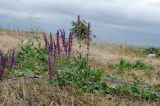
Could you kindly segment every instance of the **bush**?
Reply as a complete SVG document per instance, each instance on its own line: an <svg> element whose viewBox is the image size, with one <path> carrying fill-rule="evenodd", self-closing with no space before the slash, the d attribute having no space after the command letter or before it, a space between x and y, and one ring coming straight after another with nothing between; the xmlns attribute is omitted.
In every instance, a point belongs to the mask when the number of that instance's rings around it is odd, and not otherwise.
<svg viewBox="0 0 160 106"><path fill-rule="evenodd" d="M158 48L150 47L152 48L148 48L144 50L144 52L146 55L151 54L156 54L156 56L160 56L160 50Z"/></svg>
<svg viewBox="0 0 160 106"><path fill-rule="evenodd" d="M93 35L94 38L96 36L92 34L90 29L90 23L86 24L88 23L84 20L82 20L81 21L80 16L78 16L78 20L76 21L72 21L71 25L72 24L71 32L72 30L73 33L75 38L78 38L80 40L84 40L88 39L88 35L90 38L91 41L91 35Z"/></svg>
<svg viewBox="0 0 160 106"><path fill-rule="evenodd" d="M138 60L132 63L132 67L133 69L142 70L153 70L153 66L152 66L148 64L146 64L140 60Z"/></svg>

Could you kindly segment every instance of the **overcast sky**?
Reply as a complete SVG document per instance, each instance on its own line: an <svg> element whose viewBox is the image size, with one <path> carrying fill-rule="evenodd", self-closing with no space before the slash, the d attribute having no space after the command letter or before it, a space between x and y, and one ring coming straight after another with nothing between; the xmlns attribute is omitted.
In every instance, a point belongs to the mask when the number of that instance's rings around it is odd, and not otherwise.
<svg viewBox="0 0 160 106"><path fill-rule="evenodd" d="M57 29L62 28L69 29L71 26L71 21L77 19L77 15L81 15L82 19L84 19L91 22L93 34L94 32L97 36L97 39L104 41L111 41L117 43L127 42L130 44L150 46L160 46L160 0L0 0L0 27L22 28L24 29L30 26L35 26L40 27L41 30L55 32Z"/></svg>

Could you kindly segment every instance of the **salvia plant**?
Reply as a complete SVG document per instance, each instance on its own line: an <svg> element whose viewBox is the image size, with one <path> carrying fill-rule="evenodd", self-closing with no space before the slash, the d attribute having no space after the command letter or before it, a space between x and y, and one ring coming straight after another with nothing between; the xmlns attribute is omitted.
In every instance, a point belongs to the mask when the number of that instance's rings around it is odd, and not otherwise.
<svg viewBox="0 0 160 106"><path fill-rule="evenodd" d="M45 49L46 49L48 56L48 72L50 79L53 75L51 74L54 72L52 72L54 68L52 67L56 65L54 64L60 63L61 57L62 59L65 55L68 61L69 59L70 61L72 51L73 39L74 33L76 33L79 37L80 39L81 35L81 29L82 29L80 17L79 15L78 18L76 27L76 29L77 27L76 32L71 31L68 36L68 40L66 37L66 34L64 29L57 30L56 37L53 37L52 33L51 32L49 37L48 37L44 34ZM86 54L88 58L89 53L90 39L90 35L91 31L90 28L90 23L88 23L85 36L86 36L86 39L85 39L87 46L87 54ZM52 58L53 57L55 58Z"/></svg>
<svg viewBox="0 0 160 106"><path fill-rule="evenodd" d="M87 45L87 59L89 55L89 51L90 41L90 23L88 23L87 32L87 43L86 41Z"/></svg>
<svg viewBox="0 0 160 106"><path fill-rule="evenodd" d="M61 28L60 30L61 34L62 42L63 47L65 48L66 44L65 32L63 28L63 31Z"/></svg>
<svg viewBox="0 0 160 106"><path fill-rule="evenodd" d="M61 49L60 44L60 40L59 29L56 34L56 39L57 37L56 42L57 52L58 58L60 61Z"/></svg>
<svg viewBox="0 0 160 106"><path fill-rule="evenodd" d="M53 66L56 62L60 62L61 55L63 55L62 52L61 48L63 48L64 52L68 59L69 58L70 58L72 50L72 39L73 41L72 33L69 34L69 37L67 41L66 40L65 35L65 31L60 30L60 31L59 33L59 29L56 34L56 38L54 41L53 36L50 32L50 36L48 40L48 38L45 34L44 37L45 46L48 56L48 73L50 78L52 78L53 74ZM62 44L59 43L63 42L62 43ZM61 37L60 35L61 33ZM53 57L55 58L52 58Z"/></svg>
<svg viewBox="0 0 160 106"><path fill-rule="evenodd" d="M68 55L70 59L72 48L72 43L73 37L72 36L72 32L70 32L68 42Z"/></svg>
<svg viewBox="0 0 160 106"><path fill-rule="evenodd" d="M44 36L45 46L46 51L47 50L48 44L48 40L44 32Z"/></svg>
<svg viewBox="0 0 160 106"><path fill-rule="evenodd" d="M7 55L7 52L6 54L0 50L0 79L2 80L5 73L6 68L10 68L14 66L16 64L16 60L15 57L16 53L14 49L13 49L11 53L10 51Z"/></svg>
<svg viewBox="0 0 160 106"><path fill-rule="evenodd" d="M66 39L65 30L63 28L63 31L60 29L62 41L62 46L63 44L64 51L66 54L67 55L68 51L68 47L69 43L68 45L69 42L65 40L68 40Z"/></svg>

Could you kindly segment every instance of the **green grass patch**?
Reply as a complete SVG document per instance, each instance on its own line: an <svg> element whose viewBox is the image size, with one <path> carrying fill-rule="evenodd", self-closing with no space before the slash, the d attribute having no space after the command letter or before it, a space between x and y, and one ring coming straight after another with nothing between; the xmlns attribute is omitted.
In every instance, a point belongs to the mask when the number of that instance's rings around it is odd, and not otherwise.
<svg viewBox="0 0 160 106"><path fill-rule="evenodd" d="M48 71L48 68L46 62L47 64L47 54L46 52L42 47L40 42L37 42L37 44L34 44L33 41L28 41L30 42L26 43L21 42L19 45L19 50L16 55L16 60L17 64L15 68L11 70L12 74L13 74L17 76L33 76L35 74L41 74Z"/></svg>
<svg viewBox="0 0 160 106"><path fill-rule="evenodd" d="M123 73L124 71L137 70L149 71L154 69L152 65L147 64L146 65L143 61L139 60L132 62L130 62L126 60L124 60L122 59L119 63L108 66L110 67L110 69L118 70L116 71Z"/></svg>

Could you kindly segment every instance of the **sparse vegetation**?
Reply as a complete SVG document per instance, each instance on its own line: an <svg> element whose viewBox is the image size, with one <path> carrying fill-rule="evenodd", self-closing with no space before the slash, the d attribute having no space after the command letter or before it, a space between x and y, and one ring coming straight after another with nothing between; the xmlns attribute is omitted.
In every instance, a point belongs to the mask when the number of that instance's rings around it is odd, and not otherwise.
<svg viewBox="0 0 160 106"><path fill-rule="evenodd" d="M21 40L15 51L13 48L10 52L0 52L0 76L1 80L0 85L0 105L81 105L104 105L122 105L120 104L129 105L132 103L132 105L159 105L160 97L160 85L157 81L160 81L159 76L157 69L159 69L158 65L146 61L148 58L143 55L142 49L135 49L131 48L129 49L121 47L120 50L128 51L116 57L116 59L111 61L106 59L107 49L103 46L96 47L90 40L90 24L87 26L86 24L82 26L79 24L74 23L73 27L74 31L69 33L68 39L66 38L66 34L64 30L58 30L54 37L51 32L49 37L45 33L38 38L32 38L32 40L25 41ZM87 42L84 44L77 43L74 37L74 33L81 35L81 39ZM119 57L122 57L125 53L133 57L132 58L126 59L121 59L119 62ZM144 58L133 60L128 60L133 58L134 55L138 57L142 56ZM116 56L116 52L113 53L113 50L109 50L111 58L113 58L112 55ZM80 45L85 47L80 47L82 48L80 52L78 46ZM154 76L157 82L152 81ZM81 22L80 17L79 17L77 22ZM4 59L5 61L7 57L7 60L4 65ZM135 54L131 53L137 51ZM80 37L75 37L78 39ZM80 29L83 29L81 32ZM85 27L84 29L81 27ZM116 51L120 49L114 50Z"/></svg>
<svg viewBox="0 0 160 106"><path fill-rule="evenodd" d="M132 62L132 63L126 60L123 60L123 59L117 64L111 65L110 67L119 71L124 72L122 71L126 71L129 70L127 71L134 70L141 70L148 71L153 70L153 66L148 64L146 64L140 60L139 60Z"/></svg>

